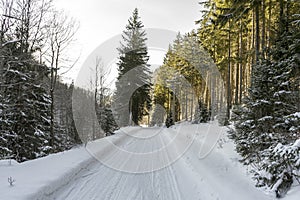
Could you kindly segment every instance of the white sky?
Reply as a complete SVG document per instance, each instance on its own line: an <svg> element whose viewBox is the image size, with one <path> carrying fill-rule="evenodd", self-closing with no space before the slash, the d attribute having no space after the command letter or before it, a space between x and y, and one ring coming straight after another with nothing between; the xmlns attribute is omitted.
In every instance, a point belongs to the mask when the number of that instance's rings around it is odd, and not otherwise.
<svg viewBox="0 0 300 200"><path fill-rule="evenodd" d="M194 28L196 28L194 21L198 20L201 16L200 9L199 0L54 0L55 4L58 9L62 9L66 11L66 13L78 20L80 24L80 27L76 36L78 45L74 46L71 51L72 56L81 54L80 58L73 69L66 75L74 79L84 61L92 51L105 41L116 35L121 34L125 28L128 19L136 6L139 10L139 14L143 23L146 28L157 28L166 29L177 32L185 33L190 31ZM155 52L149 51L150 59L149 64L161 64L164 53L162 52Z"/></svg>

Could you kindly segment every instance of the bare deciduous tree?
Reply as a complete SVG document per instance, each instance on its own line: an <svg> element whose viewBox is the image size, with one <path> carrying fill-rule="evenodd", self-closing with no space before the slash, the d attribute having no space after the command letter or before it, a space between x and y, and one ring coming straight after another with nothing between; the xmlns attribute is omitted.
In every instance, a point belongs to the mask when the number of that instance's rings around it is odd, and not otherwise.
<svg viewBox="0 0 300 200"><path fill-rule="evenodd" d="M77 22L73 19L68 17L67 15L62 12L58 12L56 11L50 19L50 23L48 29L48 40L45 51L45 57L50 66L50 90L51 106L50 110L51 114L50 125L51 142L52 147L54 143L54 116L55 118L54 107L55 104L54 99L54 95L56 83L59 75L67 72L73 67L77 60L73 62L67 58L64 54L67 49L72 43L79 26ZM62 71L63 68L66 71ZM60 70L61 74L58 74Z"/></svg>

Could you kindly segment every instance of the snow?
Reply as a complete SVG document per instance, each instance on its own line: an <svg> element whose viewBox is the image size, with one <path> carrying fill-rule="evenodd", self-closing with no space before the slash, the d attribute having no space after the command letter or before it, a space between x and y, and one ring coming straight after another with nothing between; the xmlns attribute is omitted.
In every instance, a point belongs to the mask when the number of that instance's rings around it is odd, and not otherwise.
<svg viewBox="0 0 300 200"><path fill-rule="evenodd" d="M298 139L298 141L297 139L293 145L293 147L296 147L294 148L299 147L300 147L300 139Z"/></svg>
<svg viewBox="0 0 300 200"><path fill-rule="evenodd" d="M280 97L278 96L284 95L291 94L291 91L281 90L277 92L275 92L273 96L276 97Z"/></svg>
<svg viewBox="0 0 300 200"><path fill-rule="evenodd" d="M251 127L251 124L255 121L253 120L247 120L240 125L245 126Z"/></svg>
<svg viewBox="0 0 300 200"><path fill-rule="evenodd" d="M300 118L300 112L297 112L292 115L295 117Z"/></svg>
<svg viewBox="0 0 300 200"><path fill-rule="evenodd" d="M19 163L15 160L11 159L7 159L5 160L0 160L0 167L6 167L4 166L10 167L8 166L18 165Z"/></svg>
<svg viewBox="0 0 300 200"><path fill-rule="evenodd" d="M271 116L265 116L257 120L262 122L266 121L271 120L274 118Z"/></svg>
<svg viewBox="0 0 300 200"><path fill-rule="evenodd" d="M4 46L15 43L22 41L18 39L19 40L14 40L8 41L2 44L2 47L6 47Z"/></svg>
<svg viewBox="0 0 300 200"><path fill-rule="evenodd" d="M177 124L170 129L157 127L150 128L134 127L128 127L119 131L115 135L98 140L88 144L88 148L80 147L67 151L31 161L20 163L13 161L9 165L9 160L0 161L0 186L1 200L51 200L55 199L74 200L83 200L98 199L105 200L116 199L125 200L129 199L158 200L174 200L179 199L186 200L209 199L251 200L255 199L264 200L276 199L273 194L268 194L261 189L255 187L250 175L245 167L238 161L240 158L235 151L233 142L227 138L227 128L218 126L216 122L198 125L185 123ZM160 157L150 160L140 158L140 160L134 158L134 156L124 157L117 150L106 145L105 141L110 141L115 145L129 152L133 152L137 155L146 155L147 152L159 150L164 145L171 144L169 149ZM150 165L154 166L172 159L174 155L180 155L171 165L146 173L131 173L119 171L108 166L114 164L141 169ZM283 200L297 200L300 195L299 186L294 186ZM106 156L105 164L98 161L87 151L97 146L100 154ZM15 180L12 187L8 182L9 177Z"/></svg>
<svg viewBox="0 0 300 200"><path fill-rule="evenodd" d="M1 199L6 200L10 200L35 199L46 191L51 191L58 186L62 184L73 177L77 172L79 170L91 163L92 160L94 160L83 147L82 148L78 148L68 151L52 155L42 158L18 164L13 161L11 166L8 159L0 162L0 185ZM7 180L11 176L15 181L14 186L10 186Z"/></svg>

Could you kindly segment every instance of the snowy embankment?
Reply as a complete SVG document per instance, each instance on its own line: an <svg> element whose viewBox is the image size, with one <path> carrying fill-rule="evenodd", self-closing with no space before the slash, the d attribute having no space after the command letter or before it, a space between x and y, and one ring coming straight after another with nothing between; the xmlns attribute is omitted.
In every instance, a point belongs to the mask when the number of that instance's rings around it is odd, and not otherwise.
<svg viewBox="0 0 300 200"><path fill-rule="evenodd" d="M22 163L18 163L13 160L0 160L0 186L1 200L25 200L44 199L46 195L50 195L58 189L66 185L75 178L78 173L87 169L96 162L99 162L93 157L92 157L85 147L81 146L82 147L77 147L67 151L50 155L49 156ZM110 137L112 141L120 140L119 135ZM12 186L7 180L11 177L13 181ZM101 142L100 140L95 142Z"/></svg>
<svg viewBox="0 0 300 200"><path fill-rule="evenodd" d="M93 160L91 156L81 147L68 151L52 155L42 158L31 161L25 162L20 164L13 162L11 166L8 160L1 161L0 166L1 171L0 172L0 185L1 199L10 200L33 199L40 195L46 191L51 191L56 187L67 183L78 171L82 170L90 164ZM15 181L11 187L8 182L8 177L12 177Z"/></svg>
<svg viewBox="0 0 300 200"><path fill-rule="evenodd" d="M14 163L8 167L8 161L0 161L0 184L1 200L51 200L55 199L62 200L86 200L95 199L108 200L112 199L127 200L137 199L150 200L156 199L161 200L208 200L212 199L249 200L257 199L262 200L268 200L275 199L274 195L268 194L254 186L253 182L245 167L238 162L239 156L235 153L233 144L227 137L226 128L217 126L215 122L210 124L192 125L185 123L175 126L169 129L163 128L148 128L132 127L126 128L126 134L119 133L108 138L115 145L109 145L102 139L92 143L90 147L97 146L100 155L106 158L102 161L111 166L124 166L123 170L129 170L133 167L138 170L148 169L149 165L153 170L158 164L165 163L175 158L173 163L160 169L142 173L129 173L108 167L94 158L82 147L20 164ZM294 187L283 200L298 200L300 195L299 187ZM169 148L154 159L145 159L148 152L155 152L170 144ZM7 181L9 175L17 181L11 187ZM122 152L134 152L126 158ZM180 154L185 153L178 157L172 157ZM119 153L118 149L125 150ZM178 138L173 136L178 133ZM119 147L113 149L111 146ZM140 159L139 155L144 155Z"/></svg>

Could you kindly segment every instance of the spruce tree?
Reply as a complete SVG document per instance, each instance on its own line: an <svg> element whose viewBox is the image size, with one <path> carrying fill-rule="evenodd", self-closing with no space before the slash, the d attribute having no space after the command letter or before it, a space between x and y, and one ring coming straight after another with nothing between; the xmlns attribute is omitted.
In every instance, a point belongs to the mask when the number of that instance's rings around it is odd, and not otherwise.
<svg viewBox="0 0 300 200"><path fill-rule="evenodd" d="M173 119L173 115L171 110L168 114L166 119L165 122L166 127L168 128L175 124Z"/></svg>
<svg viewBox="0 0 300 200"><path fill-rule="evenodd" d="M138 9L136 8L133 13L133 16L129 18L126 28L122 35L123 39L121 46L118 50L119 52L118 75L118 79L116 83L115 104L115 110L117 113L119 125L124 126L129 125L130 115L132 120L136 125L147 114L150 107L150 89L151 89L149 65L147 63L149 59L146 43L146 35L145 30L143 30L144 25L142 23L138 14ZM128 98L128 94L130 94L134 93ZM133 89L136 91L131 91Z"/></svg>
<svg viewBox="0 0 300 200"><path fill-rule="evenodd" d="M4 74L7 70L7 64L5 64L9 62L11 56L10 54L10 50L7 45L2 46L2 44L6 42L4 38L4 34L1 34L0 41L1 44L0 49L0 64L1 72L0 77L1 75L0 88L0 131L1 129L0 138L0 159L7 158L11 157L13 154L13 147L9 144L16 138L16 134L9 130L12 128L13 121L7 117L10 116L10 112L13 108L13 106L9 104L9 102L6 95L4 91L5 89L5 84L7 84L5 80Z"/></svg>
<svg viewBox="0 0 300 200"><path fill-rule="evenodd" d="M194 118L193 123L199 124L200 123L207 123L209 121L210 117L210 113L208 109L206 104L200 99L199 101L198 99L198 108L196 109Z"/></svg>
<svg viewBox="0 0 300 200"><path fill-rule="evenodd" d="M97 117L102 130L103 130L106 136L115 134L114 133L114 131L118 129L118 126L115 121L114 118L112 111L109 106L105 105L107 106L99 107L97 109Z"/></svg>
<svg viewBox="0 0 300 200"><path fill-rule="evenodd" d="M252 77L252 84L249 90L249 96L244 99L245 103L243 107L234 114L238 114L236 125L235 123L236 133L232 136L235 138L237 145L236 147L238 152L244 157L244 163L247 164L255 162L259 162L263 159L259 153L264 150L271 146L275 138L272 137L272 125L274 120L273 111L273 102L271 87L272 89L272 83L271 78L273 73L270 67L269 68L270 61L264 61L261 64L254 66Z"/></svg>
<svg viewBox="0 0 300 200"><path fill-rule="evenodd" d="M47 155L50 151L52 147L49 146L49 109L50 101L47 92L47 87L44 81L48 75L48 68L36 60L34 53L38 48L40 43L45 38L38 38L43 34L41 27L43 23L39 21L41 26L36 25L32 25L37 23L36 18L42 19L38 13L39 9L44 9L43 6L37 8L37 2L27 1L23 1L15 4L12 3L10 8L7 8L8 14L5 18L1 18L0 40L1 40L0 50L1 88L1 102L0 129L1 127L0 140L1 152L1 157L10 157L19 161L23 161ZM9 27L8 24L15 24ZM8 19L11 21L6 24ZM13 18L9 17L12 14Z"/></svg>
<svg viewBox="0 0 300 200"><path fill-rule="evenodd" d="M7 134L4 135L6 140L7 146L14 158L19 161L23 161L36 158L42 156L47 155L51 149L49 145L49 107L50 103L49 96L46 91L46 88L42 81L43 77L47 74L47 70L46 66L36 63L32 56L24 53L15 53L9 65L5 63L7 67L5 71L4 82L5 87L4 92L5 98L3 99L6 105L8 105L2 115L1 124Z"/></svg>
<svg viewBox="0 0 300 200"><path fill-rule="evenodd" d="M277 140L270 148L266 149L264 153L268 156L262 163L263 169L270 175L266 177L264 173L257 173L258 180L262 180L262 184L272 188L276 193L276 197L282 197L288 191L295 180L299 181L299 176L296 172L300 169L299 159L300 145L299 141L300 133L300 126L299 91L300 73L299 69L300 63L299 53L300 47L299 42L300 40L299 27L295 26L291 31L285 32L279 37L275 47L271 54L274 60L271 66L274 72L272 79L274 89L272 95L274 99L273 111L274 119L273 126L272 126L274 134Z"/></svg>
<svg viewBox="0 0 300 200"><path fill-rule="evenodd" d="M251 163L258 167L254 169L254 176L257 181L257 186L267 186L275 192L277 197L281 197L288 191L295 180L299 179L299 175L295 172L300 169L299 162L299 153L300 149L299 140L300 121L299 106L299 81L300 76L299 67L300 63L299 54L300 47L299 42L299 25L291 25L291 29L280 30L274 46L270 51L270 58L261 58L257 64L253 66L252 79L252 84L249 92L249 96L246 100L244 106L236 110L237 118L235 126L235 130L232 135L235 140L237 151L243 156L243 160L245 164Z"/></svg>
<svg viewBox="0 0 300 200"><path fill-rule="evenodd" d="M159 104L155 104L154 107L153 112L151 114L151 118L150 125L153 126L161 126L164 122L165 110L163 106Z"/></svg>

